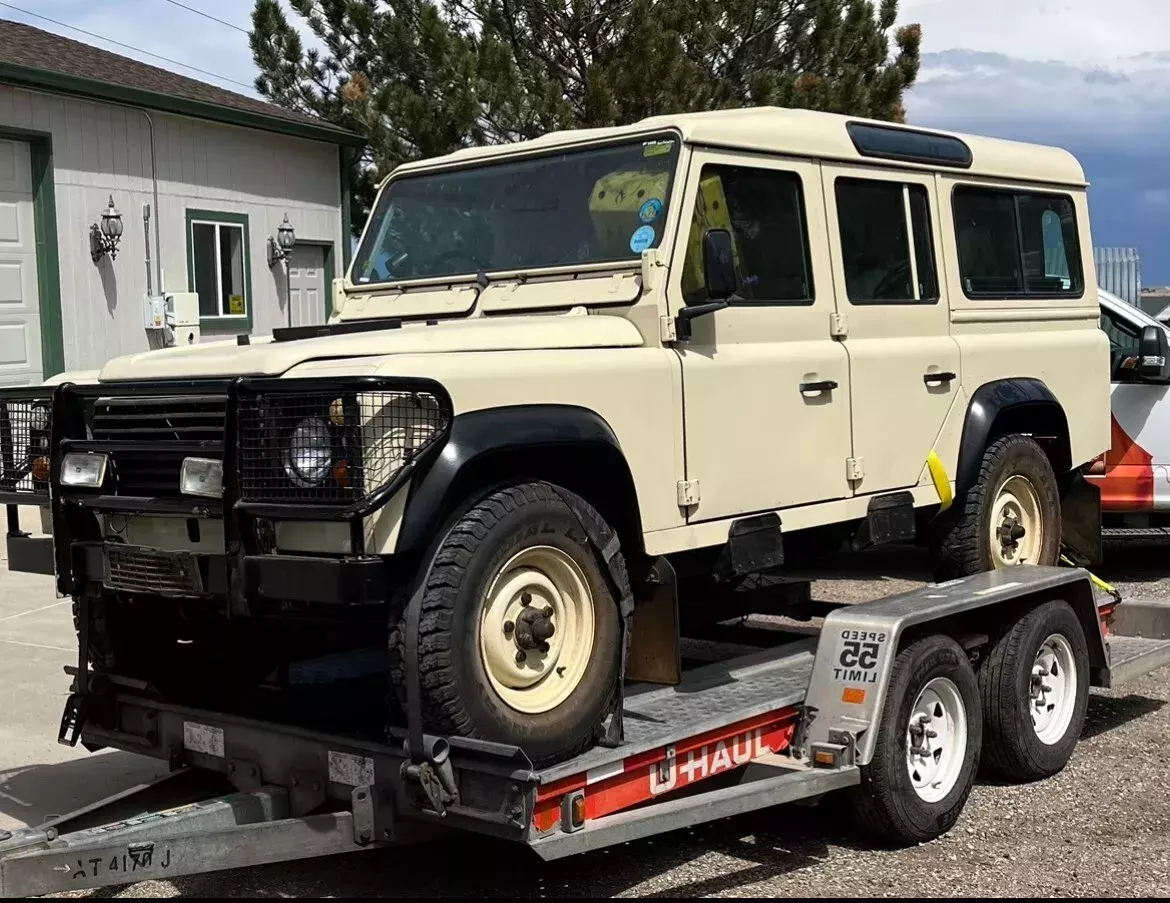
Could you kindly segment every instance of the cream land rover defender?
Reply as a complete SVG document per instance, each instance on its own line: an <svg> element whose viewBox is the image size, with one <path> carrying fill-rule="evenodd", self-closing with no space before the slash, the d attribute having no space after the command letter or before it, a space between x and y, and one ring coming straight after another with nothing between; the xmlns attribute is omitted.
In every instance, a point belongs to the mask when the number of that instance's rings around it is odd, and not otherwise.
<svg viewBox="0 0 1170 903"><path fill-rule="evenodd" d="M335 284L329 325L123 356L96 374L65 374L46 387L5 391L3 501L43 505L53 538L51 554L31 536L9 535L10 566L55 573L59 591L76 599L86 678L118 680L192 704L243 706L306 670L350 678L369 669L395 690L378 700L379 723L514 743L543 763L586 748L610 717L623 677L643 673L635 605L673 583L684 625L738 615L737 591L825 544L926 540L941 578L1025 563L1056 563L1063 543L1090 556L1098 511L1079 470L1109 446L1109 351L1098 321L1084 172L1064 150L933 132L806 111L747 109L650 119L627 127L550 134L518 145L471 149L401 167L384 183L347 275ZM658 646L677 650L674 618L658 619Z"/></svg>

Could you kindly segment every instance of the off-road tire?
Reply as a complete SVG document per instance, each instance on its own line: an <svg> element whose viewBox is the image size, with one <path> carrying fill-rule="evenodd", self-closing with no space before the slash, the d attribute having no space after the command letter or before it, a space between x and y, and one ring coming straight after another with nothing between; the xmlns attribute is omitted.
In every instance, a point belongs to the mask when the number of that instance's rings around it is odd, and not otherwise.
<svg viewBox="0 0 1170 903"><path fill-rule="evenodd" d="M1072 755L1084 726L1089 696L1089 666L1087 645L1082 625L1071 607L1065 601L1053 600L1034 608L1002 631L979 670L978 678L982 703L984 731L982 760L986 771L1015 781L1030 782L1051 776L1062 770ZM1071 647L1076 667L1077 683L1076 701L1069 724L1062 738L1054 744L1045 744L1038 737L1031 721L1029 689L1033 664L1042 643L1055 633L1063 636Z"/></svg>
<svg viewBox="0 0 1170 903"><path fill-rule="evenodd" d="M598 725L612 706L620 672L621 626L618 610L600 561L574 513L551 484L534 482L500 488L470 507L447 532L433 555L422 591L418 648L423 727L431 733L474 737L519 745L538 766L578 754L594 742ZM534 545L552 545L569 554L584 573L594 598L594 652L577 688L569 698L548 712L525 715L507 706L492 686L486 674L479 645L479 629L483 597L499 568L521 549ZM401 710L407 708L407 678L405 662L406 623L405 614L392 625L390 640L391 680ZM624 569L624 561L618 552L611 565Z"/></svg>
<svg viewBox="0 0 1170 903"><path fill-rule="evenodd" d="M1017 474L1026 477L1037 491L1046 527L1039 560L1030 564L1055 565L1059 560L1061 536L1061 505L1058 483L1047 455L1032 438L1019 434L1011 434L996 439L985 450L975 485L948 510L938 516L931 531L930 548L936 579L941 581L968 576L994 569L989 537L990 519L997 492L1008 478Z"/></svg>
<svg viewBox="0 0 1170 903"><path fill-rule="evenodd" d="M976 675L963 649L952 638L938 635L916 641L901 651L894 662L871 761L861 769L861 783L851 792L858 826L875 841L896 845L910 845L929 841L947 832L959 818L973 784L979 761L981 738L981 711ZM907 769L907 727L914 704L925 685L937 677L947 677L958 689L966 709L967 735L963 765L954 786L944 798L936 802L926 802L915 791Z"/></svg>

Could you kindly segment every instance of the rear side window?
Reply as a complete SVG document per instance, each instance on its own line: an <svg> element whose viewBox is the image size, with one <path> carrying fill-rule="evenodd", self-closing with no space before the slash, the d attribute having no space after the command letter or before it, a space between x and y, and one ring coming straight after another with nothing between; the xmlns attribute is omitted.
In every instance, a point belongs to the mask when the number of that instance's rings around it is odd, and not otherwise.
<svg viewBox="0 0 1170 903"><path fill-rule="evenodd" d="M955 189L953 200L961 280L965 294L971 298L1032 298L1079 297L1083 294L1084 282L1074 204L1067 195L1010 191L963 186Z"/></svg>
<svg viewBox="0 0 1170 903"><path fill-rule="evenodd" d="M886 181L840 178L834 183L847 295L852 304L931 303L939 299L929 207L929 195L922 185Z"/></svg>

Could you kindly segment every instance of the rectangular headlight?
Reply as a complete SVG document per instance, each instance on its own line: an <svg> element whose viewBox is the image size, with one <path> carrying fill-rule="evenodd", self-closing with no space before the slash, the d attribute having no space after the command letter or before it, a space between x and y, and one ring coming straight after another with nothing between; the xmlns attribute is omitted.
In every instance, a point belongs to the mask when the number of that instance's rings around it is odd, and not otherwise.
<svg viewBox="0 0 1170 903"><path fill-rule="evenodd" d="M87 452L67 453L62 460L60 479L62 485L87 488L100 488L104 481L107 467L108 459L106 454Z"/></svg>
<svg viewBox="0 0 1170 903"><path fill-rule="evenodd" d="M216 498L221 498L223 489L223 462L218 460L194 457L186 457L181 465L180 478L180 489L183 494Z"/></svg>

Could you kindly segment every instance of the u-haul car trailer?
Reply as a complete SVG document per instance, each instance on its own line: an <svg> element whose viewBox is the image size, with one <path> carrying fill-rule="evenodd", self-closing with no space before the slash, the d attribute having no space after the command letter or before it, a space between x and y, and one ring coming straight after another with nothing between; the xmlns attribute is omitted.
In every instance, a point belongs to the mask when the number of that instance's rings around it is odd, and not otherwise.
<svg viewBox="0 0 1170 903"><path fill-rule="evenodd" d="M84 724L68 708L62 734L76 733L87 747L112 747L170 761L172 775L34 828L0 834L0 895L26 896L372 849L465 831L506 838L551 860L737 814L853 788L867 825L897 842L936 836L950 829L967 798L982 742L1002 745L982 753L1003 762L1011 747L1043 740L1066 711L1083 713L1089 686L1109 687L1170 662L1170 602L1097 602L1086 571L1021 566L830 611L819 634L686 671L677 686L634 685L625 692L622 741L538 771L516 747L468 739L394 734L385 745L167 704L139 682L91 677ZM995 640L1044 615L1073 625L1046 638L998 709L984 711L964 689L979 667L1010 670ZM914 821L914 806L941 798L948 812L928 827ZM990 648L986 662L971 662Z"/></svg>

